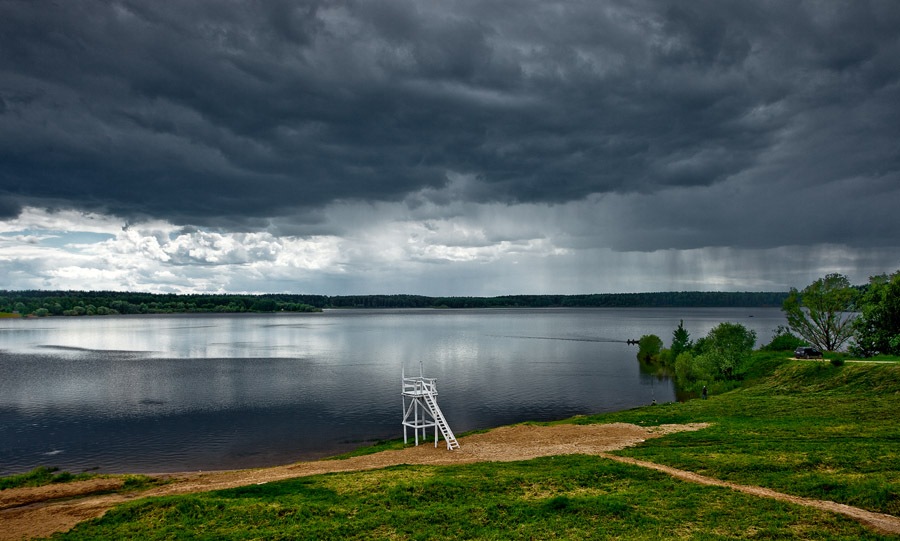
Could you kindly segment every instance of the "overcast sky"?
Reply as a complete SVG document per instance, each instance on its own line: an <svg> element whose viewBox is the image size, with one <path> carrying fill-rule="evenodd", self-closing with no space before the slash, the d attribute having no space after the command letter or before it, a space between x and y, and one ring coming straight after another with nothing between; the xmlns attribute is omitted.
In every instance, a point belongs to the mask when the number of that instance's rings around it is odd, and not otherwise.
<svg viewBox="0 0 900 541"><path fill-rule="evenodd" d="M100 1L0 0L0 289L99 289L162 292L282 292L332 294L480 295L691 290L778 291L801 287L830 272L845 273L856 284L900 266L900 1L882 1L525 1Z"/></svg>

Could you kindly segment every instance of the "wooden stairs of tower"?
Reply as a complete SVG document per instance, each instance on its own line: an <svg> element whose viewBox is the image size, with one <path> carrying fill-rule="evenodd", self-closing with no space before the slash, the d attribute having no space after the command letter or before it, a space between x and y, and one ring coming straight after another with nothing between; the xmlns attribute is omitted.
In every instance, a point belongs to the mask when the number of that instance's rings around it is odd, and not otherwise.
<svg viewBox="0 0 900 541"><path fill-rule="evenodd" d="M460 446L444 416L433 393L427 391L422 394L425 403L428 407L439 429L447 444L448 450L459 449Z"/></svg>

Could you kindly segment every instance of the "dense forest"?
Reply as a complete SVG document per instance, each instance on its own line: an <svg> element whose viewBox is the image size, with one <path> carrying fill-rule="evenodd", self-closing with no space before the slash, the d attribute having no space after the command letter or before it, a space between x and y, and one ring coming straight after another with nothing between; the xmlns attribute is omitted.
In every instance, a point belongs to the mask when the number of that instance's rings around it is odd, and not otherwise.
<svg viewBox="0 0 900 541"><path fill-rule="evenodd" d="M788 292L674 292L570 295L517 295L490 297L435 297L412 295L357 295L335 296L292 294L270 294L254 295L232 294L160 294L102 291L45 291L41 290L13 291L0 290L0 313L15 314L23 316L65 316L126 314L280 312L313 312L328 308L512 308L535 307L780 307Z"/></svg>

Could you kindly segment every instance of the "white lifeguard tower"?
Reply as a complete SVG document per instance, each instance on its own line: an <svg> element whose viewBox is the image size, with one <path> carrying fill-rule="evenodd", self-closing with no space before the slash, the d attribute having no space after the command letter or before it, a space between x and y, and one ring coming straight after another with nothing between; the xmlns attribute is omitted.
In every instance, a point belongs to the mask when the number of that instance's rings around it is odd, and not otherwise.
<svg viewBox="0 0 900 541"><path fill-rule="evenodd" d="M434 378L424 378L422 371L422 366L420 362L420 375L416 377L405 377L405 370L402 370L402 391L404 443L407 443L407 427L414 429L415 445L419 445L419 432L421 431L422 440L427 441L426 429L434 426L434 437L435 447L437 447L439 438L438 429L446 441L448 450L458 449L460 446L449 426L437 402L437 391Z"/></svg>

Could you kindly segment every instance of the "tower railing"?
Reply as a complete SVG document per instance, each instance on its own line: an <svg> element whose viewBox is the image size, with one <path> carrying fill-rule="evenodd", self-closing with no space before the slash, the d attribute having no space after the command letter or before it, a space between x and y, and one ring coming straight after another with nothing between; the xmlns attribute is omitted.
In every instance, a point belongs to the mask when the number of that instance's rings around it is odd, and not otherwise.
<svg viewBox="0 0 900 541"><path fill-rule="evenodd" d="M408 395L421 395L426 393L434 395L438 395L434 378L426 378L419 376L421 377L404 377L403 382L402 393Z"/></svg>
<svg viewBox="0 0 900 541"><path fill-rule="evenodd" d="M436 448L439 437L438 432L443 436L449 450L458 449L460 446L437 402L436 396L438 395L435 378L415 377L401 377L402 382L404 442L407 443L407 427L415 429L415 442L417 446L420 432L425 440L425 429L434 427L435 431L434 438Z"/></svg>

